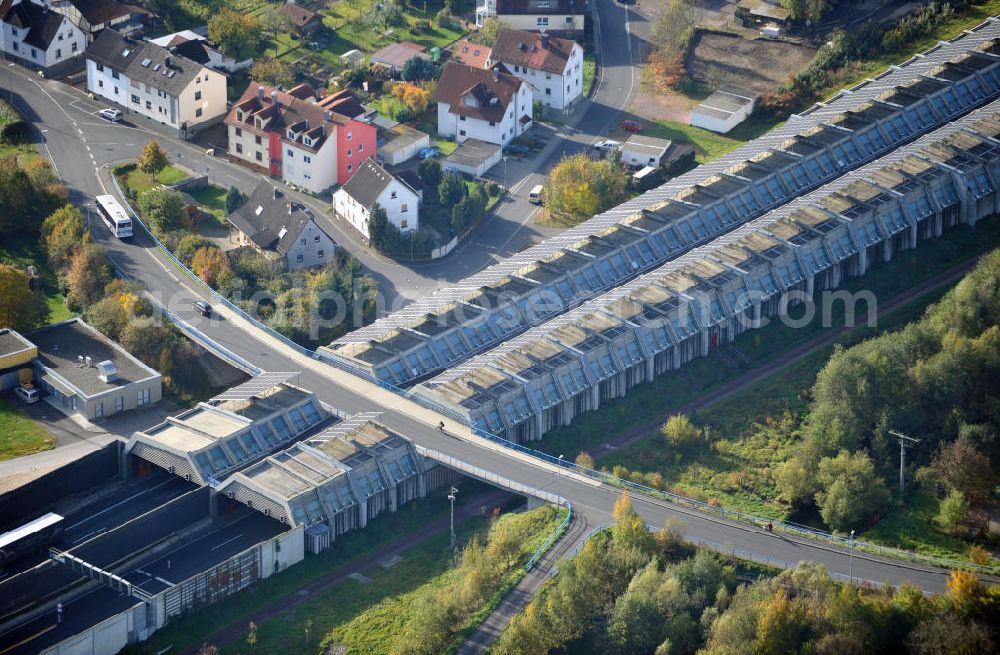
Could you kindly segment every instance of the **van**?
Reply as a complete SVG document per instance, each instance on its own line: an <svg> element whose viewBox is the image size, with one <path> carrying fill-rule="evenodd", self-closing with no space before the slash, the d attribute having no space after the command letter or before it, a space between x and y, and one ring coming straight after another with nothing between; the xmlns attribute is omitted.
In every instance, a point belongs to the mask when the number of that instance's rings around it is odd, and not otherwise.
<svg viewBox="0 0 1000 655"><path fill-rule="evenodd" d="M543 185L539 184L534 186L529 193L529 202L534 204L539 205L543 204Z"/></svg>
<svg viewBox="0 0 1000 655"><path fill-rule="evenodd" d="M16 388L15 393L21 400L27 404L34 404L39 402L41 398L37 389L30 386L21 386Z"/></svg>

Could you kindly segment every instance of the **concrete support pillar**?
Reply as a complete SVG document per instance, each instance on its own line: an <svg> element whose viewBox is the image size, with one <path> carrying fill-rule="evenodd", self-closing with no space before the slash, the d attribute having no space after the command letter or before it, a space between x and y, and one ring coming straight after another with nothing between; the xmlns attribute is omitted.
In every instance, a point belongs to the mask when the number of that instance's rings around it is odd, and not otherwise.
<svg viewBox="0 0 1000 655"><path fill-rule="evenodd" d="M219 506L220 501L224 501L224 497L220 497L218 493L213 490L209 494L209 514L213 522L218 519L220 515Z"/></svg>
<svg viewBox="0 0 1000 655"><path fill-rule="evenodd" d="M655 355L646 358L644 363L645 365L645 381L650 381L654 379L655 375Z"/></svg>
<svg viewBox="0 0 1000 655"><path fill-rule="evenodd" d="M388 491L389 503L389 512L396 512L398 503L397 500L397 485L393 485Z"/></svg>
<svg viewBox="0 0 1000 655"><path fill-rule="evenodd" d="M533 436L533 440L541 439L544 431L543 428L543 417L540 411L534 415L533 419L535 427L534 435Z"/></svg>
<svg viewBox="0 0 1000 655"><path fill-rule="evenodd" d="M367 501L359 499L358 506L358 528L364 528L367 524L368 520L367 509Z"/></svg>
<svg viewBox="0 0 1000 655"><path fill-rule="evenodd" d="M594 383L590 389L591 399L591 405L590 410L592 411L598 409L600 405L600 396L599 383Z"/></svg>
<svg viewBox="0 0 1000 655"><path fill-rule="evenodd" d="M893 238L889 237L884 241L882 245L883 253L883 262L887 263L891 260L892 256L892 246Z"/></svg>
<svg viewBox="0 0 1000 655"><path fill-rule="evenodd" d="M417 491L418 497L422 498L426 496L427 490L427 485L426 472L419 472L417 475Z"/></svg>
<svg viewBox="0 0 1000 655"><path fill-rule="evenodd" d="M669 366L674 370L678 370L681 366L680 343L671 348L669 359Z"/></svg>
<svg viewBox="0 0 1000 655"><path fill-rule="evenodd" d="M868 253L866 247L859 248L858 259L858 268L857 275L864 275L868 268Z"/></svg>
<svg viewBox="0 0 1000 655"><path fill-rule="evenodd" d="M939 238L942 234L943 230L943 214L936 214L934 222L934 236Z"/></svg>
<svg viewBox="0 0 1000 655"><path fill-rule="evenodd" d="M702 355L707 354L709 349L710 339L708 330L703 330L699 333L699 337L701 342L701 351Z"/></svg>
<svg viewBox="0 0 1000 655"><path fill-rule="evenodd" d="M752 306L752 314L751 314L754 327L755 326L759 326L762 318L762 303L758 302Z"/></svg>
<svg viewBox="0 0 1000 655"><path fill-rule="evenodd" d="M831 270L831 288L835 288L839 287L841 280L841 266L839 263L833 265L830 270Z"/></svg>
<svg viewBox="0 0 1000 655"><path fill-rule="evenodd" d="M815 275L809 275L806 279L806 294L811 297L813 296L815 288Z"/></svg>
<svg viewBox="0 0 1000 655"><path fill-rule="evenodd" d="M916 221L910 228L909 237L909 248L911 249L916 248L919 225Z"/></svg>

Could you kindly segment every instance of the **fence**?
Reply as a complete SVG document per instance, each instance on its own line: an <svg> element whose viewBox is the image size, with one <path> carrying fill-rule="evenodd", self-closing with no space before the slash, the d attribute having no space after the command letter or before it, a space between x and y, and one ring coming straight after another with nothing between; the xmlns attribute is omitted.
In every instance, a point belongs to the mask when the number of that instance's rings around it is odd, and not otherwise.
<svg viewBox="0 0 1000 655"><path fill-rule="evenodd" d="M209 287L173 255L152 233L139 218L118 185L113 175L113 183L126 208L154 240L158 247L175 265L213 298L238 314L253 325L269 334L297 352L329 364L469 427L475 434L503 447L527 454L537 459L572 470L576 473L609 485L644 494L673 503L686 506L703 513L720 517L727 520L761 527L772 521L776 530L845 548L852 547L856 550L884 557L930 566L953 569L959 568L982 574L1000 574L1000 565L980 565L962 561L938 557L857 540L786 521L778 521L716 506L688 497L659 490L580 466L574 463L502 438L479 428L465 416L441 403L411 390L406 390L384 381L347 362L320 351L312 351L296 343L255 319Z"/></svg>

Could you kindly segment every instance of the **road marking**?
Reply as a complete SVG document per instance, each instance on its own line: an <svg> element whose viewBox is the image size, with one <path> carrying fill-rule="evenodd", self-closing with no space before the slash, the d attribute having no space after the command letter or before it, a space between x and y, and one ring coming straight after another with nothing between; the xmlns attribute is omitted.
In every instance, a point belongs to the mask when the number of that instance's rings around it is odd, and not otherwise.
<svg viewBox="0 0 1000 655"><path fill-rule="evenodd" d="M89 533L71 542L72 546L83 541L96 534L106 532L107 528L106 527L102 527Z"/></svg>
<svg viewBox="0 0 1000 655"><path fill-rule="evenodd" d="M39 637L56 628L58 624L52 624L31 636L24 639L16 643L6 647L0 650L0 655L7 653Z"/></svg>
<svg viewBox="0 0 1000 655"><path fill-rule="evenodd" d="M114 509L119 506L129 502L139 496L159 488L173 481L175 478L169 478L158 485L137 493L109 507L83 519L72 525L66 527L64 530L70 530Z"/></svg>
<svg viewBox="0 0 1000 655"><path fill-rule="evenodd" d="M214 551L224 546L245 536L244 533L240 533L240 534L215 546L210 548L211 551Z"/></svg>
<svg viewBox="0 0 1000 655"><path fill-rule="evenodd" d="M175 583L173 583L163 578L158 576L154 576L153 580L154 579L169 587L171 587L175 585Z"/></svg>

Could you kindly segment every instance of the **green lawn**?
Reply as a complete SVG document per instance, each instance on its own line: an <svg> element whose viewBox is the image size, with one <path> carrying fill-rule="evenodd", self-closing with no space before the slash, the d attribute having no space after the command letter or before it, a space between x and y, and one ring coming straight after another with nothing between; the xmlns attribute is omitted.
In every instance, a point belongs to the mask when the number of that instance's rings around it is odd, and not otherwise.
<svg viewBox="0 0 1000 655"><path fill-rule="evenodd" d="M17 145L5 143L0 143L0 158L11 157L15 157L20 161L24 163L39 158L37 147L33 144L29 144Z"/></svg>
<svg viewBox="0 0 1000 655"><path fill-rule="evenodd" d="M583 96L585 97L589 96L596 77L596 63L592 52L589 52L584 55L583 74Z"/></svg>
<svg viewBox="0 0 1000 655"><path fill-rule="evenodd" d="M39 276L44 281L44 289L50 311L49 323L53 323L65 320L75 315L65 306L65 297L59 289L58 280L54 272L49 269L47 259L38 242L23 234L20 238L14 238L0 241L0 262L12 264L22 267L35 266Z"/></svg>
<svg viewBox="0 0 1000 655"><path fill-rule="evenodd" d="M218 228L224 225L226 217L226 202L227 190L211 183L207 187L188 192L191 197L198 201L204 210L212 215L215 220L210 227L214 227Z"/></svg>
<svg viewBox="0 0 1000 655"><path fill-rule="evenodd" d="M439 150L442 157L446 157L451 154L457 149L458 145L456 142L447 140L438 140L433 143Z"/></svg>
<svg viewBox="0 0 1000 655"><path fill-rule="evenodd" d="M695 159L698 164L705 163L718 158L775 127L780 123L756 121L750 118L726 135L718 134L698 127L676 122L642 120L643 128L642 135L672 140L676 143L692 145L695 149Z"/></svg>
<svg viewBox="0 0 1000 655"><path fill-rule="evenodd" d="M0 461L26 455L53 448L55 443L54 437L33 421L21 414L15 406L0 398Z"/></svg>
<svg viewBox="0 0 1000 655"><path fill-rule="evenodd" d="M173 165L168 165L155 176L143 172L134 164L129 164L115 169L115 175L124 178L126 188L132 190L138 195L153 188L159 184L168 185L174 184L187 178L188 174Z"/></svg>

